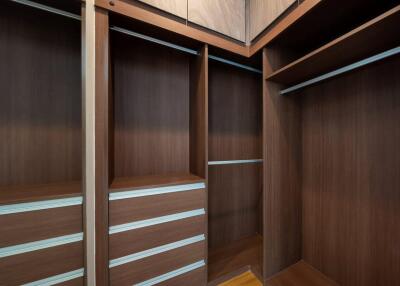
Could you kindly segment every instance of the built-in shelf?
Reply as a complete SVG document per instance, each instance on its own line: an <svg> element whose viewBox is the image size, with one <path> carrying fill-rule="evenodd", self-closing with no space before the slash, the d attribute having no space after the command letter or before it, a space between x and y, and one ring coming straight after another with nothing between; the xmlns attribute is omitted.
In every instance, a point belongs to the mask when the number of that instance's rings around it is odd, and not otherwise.
<svg viewBox="0 0 400 286"><path fill-rule="evenodd" d="M212 282L220 277L222 277L241 269L244 267L249 267L249 269L259 277L261 276L262 258L262 236L258 235L253 235L222 246L209 249L208 264L209 262L208 271L208 279Z"/></svg>
<svg viewBox="0 0 400 286"><path fill-rule="evenodd" d="M127 190L133 190L147 188L161 187L177 185L197 183L206 181L205 179L192 174L169 174L165 175L157 175L143 176L120 178L115 178L112 182L110 188L110 192L122 191Z"/></svg>
<svg viewBox="0 0 400 286"><path fill-rule="evenodd" d="M314 77L355 62L392 48L397 47L400 43L400 38L396 36L400 22L400 4L392 9L338 38L319 48L266 76L266 80L288 85L290 85L304 81Z"/></svg>
<svg viewBox="0 0 400 286"><path fill-rule="evenodd" d="M82 191L81 182L77 181L72 182L54 183L35 185L6 186L0 187L0 205L9 204L13 204L46 200L68 198L82 195Z"/></svg>
<svg viewBox="0 0 400 286"><path fill-rule="evenodd" d="M280 272L266 281L266 286L289 286L293 285L300 286L338 286L338 284L333 281L317 270L304 261L300 261L294 264Z"/></svg>

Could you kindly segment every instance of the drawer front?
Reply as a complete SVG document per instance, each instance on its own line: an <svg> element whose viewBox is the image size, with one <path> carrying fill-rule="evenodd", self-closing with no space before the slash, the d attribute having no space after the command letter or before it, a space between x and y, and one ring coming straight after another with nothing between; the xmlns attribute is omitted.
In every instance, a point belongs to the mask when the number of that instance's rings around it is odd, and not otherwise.
<svg viewBox="0 0 400 286"><path fill-rule="evenodd" d="M198 189L195 190L154 195L110 201L109 207L110 211L109 217L111 226L142 220L168 215L181 212L190 211L196 209L204 208L205 202L205 189Z"/></svg>
<svg viewBox="0 0 400 286"><path fill-rule="evenodd" d="M203 260L204 256L205 246L204 241L199 242L176 248L165 252L140 259L136 261L126 263L115 267L111 267L110 272L111 285L116 285L120 286L125 285L130 285L142 283L150 279L153 279L162 275Z"/></svg>
<svg viewBox="0 0 400 286"><path fill-rule="evenodd" d="M11 204L0 206L0 285L19 285L28 283L28 285L66 285L82 285L84 272L83 265L84 258L83 246L82 197L69 198Z"/></svg>
<svg viewBox="0 0 400 286"><path fill-rule="evenodd" d="M109 243L109 261L111 285L155 285L159 283L170 283L174 282L183 284L187 279L206 280L205 268L206 244L206 192L204 183L152 188L111 193L109 206L110 212Z"/></svg>
<svg viewBox="0 0 400 286"><path fill-rule="evenodd" d="M77 270L83 268L83 242L79 242L33 251L23 253L0 258L0 281L6 285L19 285L44 279L61 274Z"/></svg>
<svg viewBox="0 0 400 286"><path fill-rule="evenodd" d="M78 205L76 206L62 207L58 208L46 209L41 210L0 215L0 248L20 244L56 237L82 232L82 205Z"/></svg>
<svg viewBox="0 0 400 286"><path fill-rule="evenodd" d="M204 234L205 226L205 216L200 210L196 216L146 227L110 234L109 240L110 246L110 259L112 259L147 250L152 248L182 240L191 237Z"/></svg>

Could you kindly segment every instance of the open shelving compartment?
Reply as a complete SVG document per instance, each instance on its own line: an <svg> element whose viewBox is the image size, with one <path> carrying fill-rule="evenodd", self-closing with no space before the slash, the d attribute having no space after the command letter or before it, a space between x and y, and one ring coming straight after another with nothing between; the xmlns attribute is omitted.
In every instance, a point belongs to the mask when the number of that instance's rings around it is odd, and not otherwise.
<svg viewBox="0 0 400 286"><path fill-rule="evenodd" d="M204 116L204 109L197 97L197 89L201 74L198 68L199 62L199 56L174 49L115 31L111 31L111 63L112 85L112 112L110 140L110 172L111 192L115 189L153 187L158 186L201 182L205 180L204 168L200 168L204 161L204 145L201 141L204 136L205 128L202 135L196 125Z"/></svg>
<svg viewBox="0 0 400 286"><path fill-rule="evenodd" d="M399 240L400 232L391 226L400 223L397 205L400 201L398 177L391 170L399 170L400 159L396 151L400 141L398 124L400 114L398 92L400 41L398 30L400 23L400 7L397 1L366 1L362 11L355 18L346 5L360 5L362 1L348 1L341 14L337 11L328 12L330 5L338 5L333 1L325 1L313 12L301 19L264 49L264 71L266 103L266 155L273 164L267 165L266 180L272 182L266 189L266 218L274 218L267 223L269 233L264 243L272 248L275 256L266 254L267 278L264 285L273 286L288 283L295 285L390 285L398 283L397 269L400 261L395 254L400 247ZM322 35L318 38L312 37L314 30L304 39L310 25L322 17L328 17L316 30ZM326 27L331 18L338 18L338 12L343 20L335 29Z"/></svg>
<svg viewBox="0 0 400 286"><path fill-rule="evenodd" d="M255 68L247 69L217 61L211 58L209 62L209 98L208 195L209 218L208 225L209 240L208 267L208 282L222 281L231 275L249 269L261 279L262 274L263 224L263 171L262 124L263 118L262 73Z"/></svg>
<svg viewBox="0 0 400 286"><path fill-rule="evenodd" d="M1 88L0 101L0 258L0 282L5 285L21 285L27 283L43 284L45 280L51 283L60 279L83 285L84 268L83 241L83 193L81 184L82 178L82 144L81 23L80 19L81 3L77 1L0 1L0 84Z"/></svg>

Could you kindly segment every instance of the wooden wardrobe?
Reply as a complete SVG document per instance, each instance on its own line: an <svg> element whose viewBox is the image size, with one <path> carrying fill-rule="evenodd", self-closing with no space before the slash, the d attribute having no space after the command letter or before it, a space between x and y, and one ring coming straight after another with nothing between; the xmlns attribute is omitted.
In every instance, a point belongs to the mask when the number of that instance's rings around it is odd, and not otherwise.
<svg viewBox="0 0 400 286"><path fill-rule="evenodd" d="M399 284L400 262L400 61L400 6L398 1L353 0L341 2L330 0L283 1L271 25L260 34L261 26L248 30L252 39L232 38L226 33L206 29L211 23L196 23L191 17L159 10L161 6L153 1L115 0L76 1L24 0L6 0L0 2L0 285L107 285L214 286L250 270L264 286L382 286ZM263 19L258 0L251 3L249 15L256 14L254 21Z"/></svg>

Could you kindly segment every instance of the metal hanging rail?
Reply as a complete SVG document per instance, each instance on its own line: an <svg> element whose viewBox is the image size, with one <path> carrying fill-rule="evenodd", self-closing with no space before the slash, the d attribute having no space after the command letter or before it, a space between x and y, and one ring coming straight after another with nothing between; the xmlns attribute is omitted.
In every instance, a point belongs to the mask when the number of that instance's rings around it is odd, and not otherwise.
<svg viewBox="0 0 400 286"><path fill-rule="evenodd" d="M263 159L251 159L247 160L234 160L216 161L209 161L208 163L209 167L211 165L222 165L237 164L241 164L258 163L262 163L263 161Z"/></svg>
<svg viewBox="0 0 400 286"><path fill-rule="evenodd" d="M209 54L208 58L216 61L224 63L230 65L253 72L258 74L262 74L262 71L252 67L234 62L234 61L227 60L216 56L210 55Z"/></svg>
<svg viewBox="0 0 400 286"><path fill-rule="evenodd" d="M55 14L60 15L73 19L81 21L81 16L65 11L55 8L45 5L31 1L27 0L10 0L10 1L41 10L49 12Z"/></svg>
<svg viewBox="0 0 400 286"><path fill-rule="evenodd" d="M164 46L172 48L189 54L195 55L199 55L199 52L195 50L181 46L162 40L149 36L142 34L116 26L113 26L109 29L115 31L128 35L148 41L154 43ZM260 74L262 74L262 71L249 66L248 66L241 64L212 55L209 55L208 58L217 61L234 66L240 68L253 72Z"/></svg>
<svg viewBox="0 0 400 286"><path fill-rule="evenodd" d="M303 82L280 91L281 95L287 94L294 91L298 90L316 83L336 76L347 72L361 67L378 61L386 58L400 53L400 47L397 47L378 54L365 59L346 66L333 71Z"/></svg>

